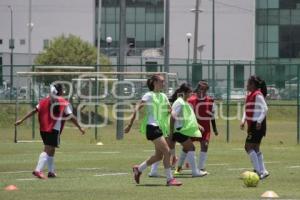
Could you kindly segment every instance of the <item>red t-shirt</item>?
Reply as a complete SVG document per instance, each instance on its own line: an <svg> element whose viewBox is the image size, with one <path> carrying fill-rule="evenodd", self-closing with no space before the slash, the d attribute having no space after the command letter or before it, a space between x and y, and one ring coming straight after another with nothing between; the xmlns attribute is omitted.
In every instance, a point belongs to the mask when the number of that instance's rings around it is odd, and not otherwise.
<svg viewBox="0 0 300 200"><path fill-rule="evenodd" d="M210 133L211 131L210 126L210 122L213 117L213 107L214 101L210 96L206 96L202 99L200 99L196 96L198 95L192 95L188 100L188 101L192 106L194 110L195 114L197 118L198 123L204 128L204 133Z"/></svg>

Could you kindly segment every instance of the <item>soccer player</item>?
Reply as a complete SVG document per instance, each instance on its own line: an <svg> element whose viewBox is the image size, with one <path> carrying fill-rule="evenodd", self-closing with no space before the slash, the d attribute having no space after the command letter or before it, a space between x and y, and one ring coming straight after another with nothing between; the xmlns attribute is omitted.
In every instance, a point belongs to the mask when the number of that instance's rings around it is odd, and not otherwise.
<svg viewBox="0 0 300 200"><path fill-rule="evenodd" d="M245 109L242 121L240 127L243 131L246 122L247 124L247 137L245 143L245 149L249 156L255 171L260 177L261 180L269 176L269 172L266 169L263 158L263 155L260 150L260 146L262 139L266 134L266 116L268 109L267 105L265 101L265 98L267 94L267 89L265 81L261 79L257 76L252 76L248 79L247 88L248 93L247 95L245 105Z"/></svg>
<svg viewBox="0 0 300 200"><path fill-rule="evenodd" d="M61 97L63 93L63 88L61 84L50 85L50 95L40 101L36 107L36 108L26 115L21 119L15 122L15 126L22 124L26 119L38 113L39 124L40 128L40 134L44 144L44 151L40 154L38 162L36 167L32 174L38 178L43 179L47 178L42 171L47 162L48 165L48 178L54 178L57 176L55 172L54 163L55 148L59 147L60 139L60 135L62 131L64 126L65 120L70 119L83 135L85 132L85 130L81 128L76 118L72 113L71 107L68 101Z"/></svg>
<svg viewBox="0 0 300 200"><path fill-rule="evenodd" d="M200 138L193 138L193 141L199 141L201 146L201 148L199 156L199 162L198 166L199 170L200 170L207 174L206 169L205 171L205 166L207 158L207 154L211 133L211 128L210 123L212 124L212 128L215 135L216 136L218 135L218 131L216 126L215 117L214 119L216 106L215 107L214 99L207 95L207 91L209 90L209 86L207 82L205 81L200 81L195 91L196 93L195 95L191 96L188 100L188 101L192 106L196 115L198 123L202 128L203 126L202 137Z"/></svg>
<svg viewBox="0 0 300 200"><path fill-rule="evenodd" d="M171 171L170 158L170 150L167 142L164 136L169 133L169 119L170 107L168 99L166 95L161 92L164 87L164 78L160 75L153 75L147 81L147 85L150 91L145 94L142 99L137 105L130 120L130 122L125 129L124 132L127 133L129 132L135 119L137 112L146 106L146 112L141 128L141 133L146 135L147 139L153 142L155 149L155 154L140 164L133 167L134 178L137 184L141 183L140 182L140 177L142 173L146 168L154 163L163 159L163 162L167 179L167 186L179 186L183 184L176 180L173 176Z"/></svg>
<svg viewBox="0 0 300 200"><path fill-rule="evenodd" d="M192 108L187 101L191 94L192 94L192 90L189 84L183 83L175 92L172 96L171 101L174 102L172 106L172 110L170 122L170 133L171 133L170 137L173 141L181 144L183 148L182 149L183 151L179 157L178 166L182 166L183 163L186 157L191 166L192 170L192 177L200 177L206 175L206 174L198 170L195 159L195 147L192 140L193 137L200 138L202 133L200 132L196 117Z"/></svg>

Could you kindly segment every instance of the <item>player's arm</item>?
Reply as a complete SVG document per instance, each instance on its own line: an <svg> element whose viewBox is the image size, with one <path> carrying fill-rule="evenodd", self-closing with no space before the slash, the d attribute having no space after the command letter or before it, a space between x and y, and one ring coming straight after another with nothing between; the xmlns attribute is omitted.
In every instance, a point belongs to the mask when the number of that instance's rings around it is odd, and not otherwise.
<svg viewBox="0 0 300 200"><path fill-rule="evenodd" d="M171 142L172 140L172 139L174 131L174 127L176 116L174 116L174 112L171 112L170 121L170 133L169 138Z"/></svg>
<svg viewBox="0 0 300 200"><path fill-rule="evenodd" d="M67 117L70 117L70 121L78 128L82 135L85 134L85 131L79 124L76 116L72 114L71 114Z"/></svg>
<svg viewBox="0 0 300 200"><path fill-rule="evenodd" d="M129 133L130 130L136 117L137 112L139 112L144 106L146 102L144 101L140 101L136 106L131 116L129 124L128 124L124 130L125 133Z"/></svg>
<svg viewBox="0 0 300 200"><path fill-rule="evenodd" d="M15 126L17 126L23 123L24 121L32 116L37 112L38 112L37 108L34 109L23 117L23 118L15 122Z"/></svg>
<svg viewBox="0 0 300 200"><path fill-rule="evenodd" d="M215 115L216 111L215 113L216 107L215 103L213 103L212 110L212 115L211 122L214 134L217 136L219 134L217 128L216 124Z"/></svg>
<svg viewBox="0 0 300 200"><path fill-rule="evenodd" d="M246 113L244 108L243 116L240 124L240 129L243 130L244 130L245 125L246 121Z"/></svg>

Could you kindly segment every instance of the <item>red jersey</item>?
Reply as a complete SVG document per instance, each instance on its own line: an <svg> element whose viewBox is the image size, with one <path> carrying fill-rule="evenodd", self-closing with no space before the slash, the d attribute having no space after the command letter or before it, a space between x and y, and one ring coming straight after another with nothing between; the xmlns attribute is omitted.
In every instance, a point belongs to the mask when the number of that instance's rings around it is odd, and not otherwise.
<svg viewBox="0 0 300 200"><path fill-rule="evenodd" d="M38 110L38 116L40 127L40 131L45 132L51 133L56 123L58 118L63 117L65 108L69 103L68 101L61 97L58 97L55 105L58 104L59 106L59 113L55 114L51 110L51 100L50 96L48 96L40 101L39 103ZM64 123L66 121L62 120L61 123L61 128L60 133L63 129Z"/></svg>
<svg viewBox="0 0 300 200"><path fill-rule="evenodd" d="M245 112L246 110L246 119L248 127L250 127L252 122L252 120L251 120L253 117L255 106L256 96L258 95L262 95L261 91L259 90L254 90L256 91L249 92L246 97Z"/></svg>
<svg viewBox="0 0 300 200"><path fill-rule="evenodd" d="M204 133L209 133L211 132L210 123L213 117L213 107L214 101L211 97L207 96L206 96L202 99L200 99L196 96L198 95L192 95L188 100L188 101L192 106L194 110L195 114L197 118L198 123L204 128Z"/></svg>

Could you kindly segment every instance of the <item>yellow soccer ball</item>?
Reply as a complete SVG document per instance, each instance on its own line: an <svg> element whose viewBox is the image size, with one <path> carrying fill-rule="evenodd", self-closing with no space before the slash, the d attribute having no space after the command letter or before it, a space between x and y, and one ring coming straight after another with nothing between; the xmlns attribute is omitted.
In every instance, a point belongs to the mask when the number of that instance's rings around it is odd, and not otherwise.
<svg viewBox="0 0 300 200"><path fill-rule="evenodd" d="M260 180L258 175L257 174L253 172L248 172L250 173L246 173L244 179L243 177L244 184L248 187L256 187L258 185L259 181Z"/></svg>

